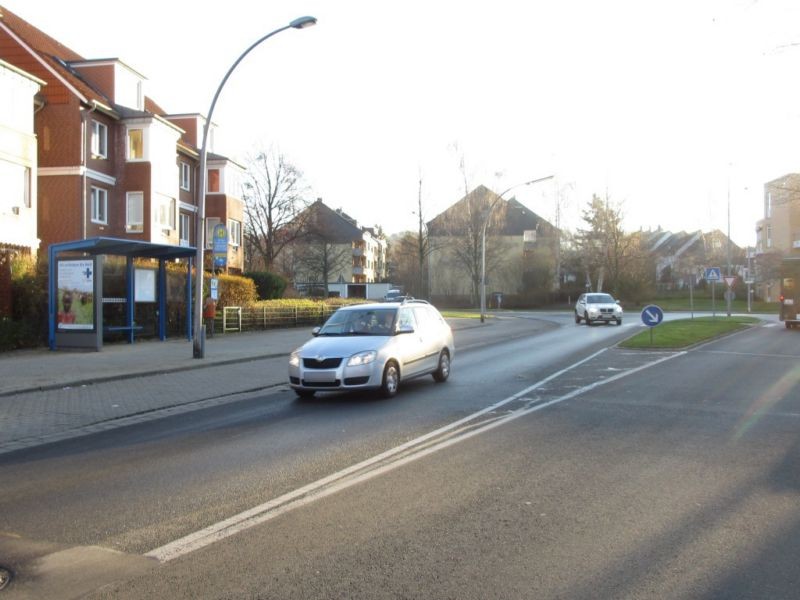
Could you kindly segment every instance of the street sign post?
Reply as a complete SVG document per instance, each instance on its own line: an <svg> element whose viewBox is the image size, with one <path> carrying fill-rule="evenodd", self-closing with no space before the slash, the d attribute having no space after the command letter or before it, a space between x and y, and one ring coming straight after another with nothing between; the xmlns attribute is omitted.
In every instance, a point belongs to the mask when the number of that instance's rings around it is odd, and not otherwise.
<svg viewBox="0 0 800 600"><path fill-rule="evenodd" d="M705 270L705 278L707 282L711 283L712 287L712 317L715 317L715 295L716 283L722 280L721 269L718 267L707 267Z"/></svg>
<svg viewBox="0 0 800 600"><path fill-rule="evenodd" d="M662 309L656 305L646 305L641 312L641 319L644 325L648 327L650 331L650 343L652 346L653 340L653 328L660 324L663 320L664 315Z"/></svg>

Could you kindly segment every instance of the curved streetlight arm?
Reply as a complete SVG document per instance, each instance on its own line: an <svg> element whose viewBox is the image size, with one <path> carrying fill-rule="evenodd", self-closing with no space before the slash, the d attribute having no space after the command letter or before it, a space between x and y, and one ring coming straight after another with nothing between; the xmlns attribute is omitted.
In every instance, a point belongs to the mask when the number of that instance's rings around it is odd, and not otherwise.
<svg viewBox="0 0 800 600"><path fill-rule="evenodd" d="M291 28L302 29L316 24L317 20L313 17L308 16L295 19L287 25L273 31L257 40L242 53L231 66L221 81L214 95L204 124L200 158L200 175L198 185L198 211L196 232L195 287L193 314L193 358L204 358L205 352L205 340L202 317L205 232L205 201L206 189L207 141L213 113L216 103L223 88L232 73L242 60L256 47L274 35Z"/></svg>
<svg viewBox="0 0 800 600"><path fill-rule="evenodd" d="M482 324L485 321L486 307L486 284L485 280L486 258L486 232L490 217L493 210L496 205L503 197L508 192L518 187L530 185L548 180L553 179L554 175L547 176L524 182L511 186L499 194L497 196L491 204L485 216L482 227L481 274L480 284L481 290L480 299L481 303L480 308L480 318Z"/></svg>

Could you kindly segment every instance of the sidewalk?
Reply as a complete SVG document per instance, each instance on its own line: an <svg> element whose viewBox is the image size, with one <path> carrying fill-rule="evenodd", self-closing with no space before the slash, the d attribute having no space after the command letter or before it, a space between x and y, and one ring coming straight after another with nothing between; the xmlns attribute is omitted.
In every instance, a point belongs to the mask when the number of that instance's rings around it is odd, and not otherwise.
<svg viewBox="0 0 800 600"><path fill-rule="evenodd" d="M254 393L287 383L287 364L289 352L311 338L311 327L218 335L206 340L204 359L193 359L193 343L184 339L105 345L101 351L65 350L34 350L0 354L0 454L159 418L229 401L238 394ZM450 323L454 331L483 327L483 332L474 332L481 337L487 332L504 337L516 324L497 321L482 325L474 319L452 319Z"/></svg>
<svg viewBox="0 0 800 600"><path fill-rule="evenodd" d="M311 337L311 327L229 334L218 334L206 340L204 359L193 359L193 343L183 338L164 341L152 340L137 341L133 344L119 343L104 345L101 351L62 349L54 351L43 349L18 351L0 355L0 398L18 393L49 390L70 386L76 386L206 367L215 365L280 356L288 356L289 352Z"/></svg>

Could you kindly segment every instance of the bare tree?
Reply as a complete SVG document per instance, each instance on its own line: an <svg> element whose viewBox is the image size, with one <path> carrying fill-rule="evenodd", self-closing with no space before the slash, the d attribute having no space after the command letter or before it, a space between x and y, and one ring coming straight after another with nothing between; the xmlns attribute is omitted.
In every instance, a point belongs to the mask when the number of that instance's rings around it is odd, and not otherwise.
<svg viewBox="0 0 800 600"><path fill-rule="evenodd" d="M335 273L345 270L352 265L352 248L348 245L334 242L324 230L312 227L302 238L295 243L294 256L295 273L302 273L304 279L308 282L321 284L324 288L325 298L329 291L328 284Z"/></svg>
<svg viewBox="0 0 800 600"><path fill-rule="evenodd" d="M583 211L582 219L589 226L585 229L579 229L575 239L588 286L597 291L603 291L607 281L611 292L618 295L624 288L642 284L642 278L647 278L652 271L646 253L642 247L641 234L626 234L622 228L622 211L620 207L611 204L608 198L603 200L594 194L588 208Z"/></svg>
<svg viewBox="0 0 800 600"><path fill-rule="evenodd" d="M246 247L246 269L261 268L273 271L276 257L282 249L304 234L304 229L297 219L302 219L303 212L309 205L308 195L309 189L303 178L303 173L280 152L271 148L266 151L258 153L248 160L248 168L244 184L244 196L246 221L244 235ZM293 227L286 227L291 222Z"/></svg>

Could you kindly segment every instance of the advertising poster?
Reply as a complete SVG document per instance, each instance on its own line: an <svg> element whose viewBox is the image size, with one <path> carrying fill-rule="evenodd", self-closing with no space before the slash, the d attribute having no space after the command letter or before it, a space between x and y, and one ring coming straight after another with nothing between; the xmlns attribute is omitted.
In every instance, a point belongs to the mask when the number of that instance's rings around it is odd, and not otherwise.
<svg viewBox="0 0 800 600"><path fill-rule="evenodd" d="M227 228L222 224L216 224L213 230L213 262L214 268L218 268L225 269L227 262L228 240Z"/></svg>
<svg viewBox="0 0 800 600"><path fill-rule="evenodd" d="M137 268L135 271L135 302L156 302L156 271L152 269L147 269Z"/></svg>
<svg viewBox="0 0 800 600"><path fill-rule="evenodd" d="M62 260L58 262L57 315L57 327L62 330L94 330L94 260Z"/></svg>

